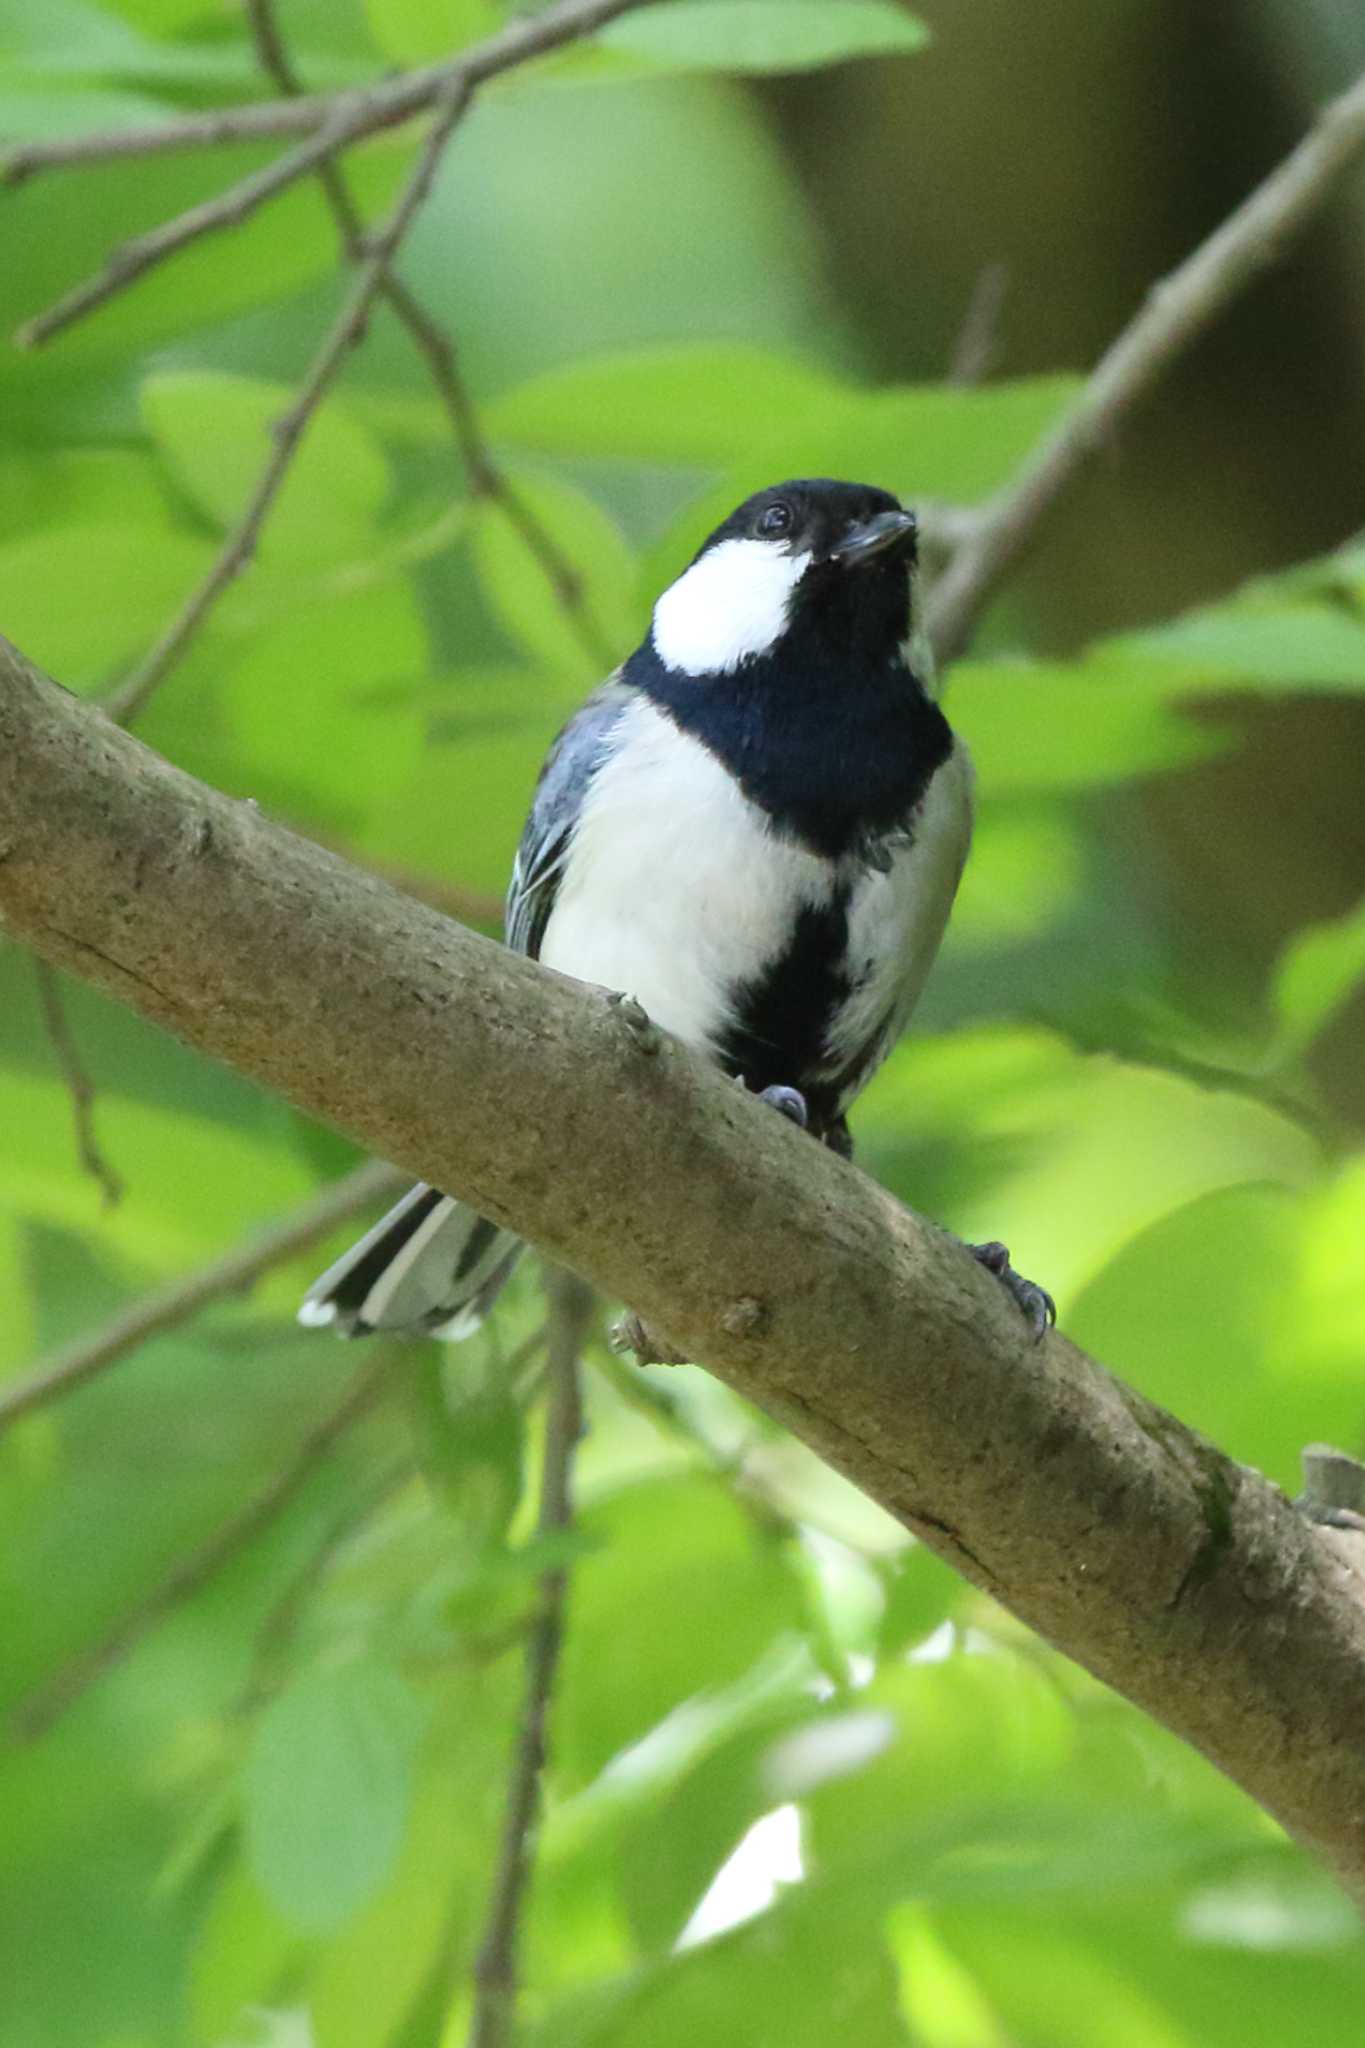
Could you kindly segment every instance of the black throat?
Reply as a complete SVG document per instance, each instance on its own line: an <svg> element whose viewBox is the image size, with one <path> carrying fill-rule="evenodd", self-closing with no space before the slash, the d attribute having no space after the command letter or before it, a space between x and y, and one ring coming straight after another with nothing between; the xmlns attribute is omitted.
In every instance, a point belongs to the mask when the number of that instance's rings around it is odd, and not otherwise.
<svg viewBox="0 0 1365 2048"><path fill-rule="evenodd" d="M694 677L666 667L648 638L625 665L624 677L723 763L780 832L832 860L873 848L877 842L907 826L933 775L952 752L953 736L946 719L899 656L866 650L819 633L787 633L771 653L747 660L733 673Z"/></svg>

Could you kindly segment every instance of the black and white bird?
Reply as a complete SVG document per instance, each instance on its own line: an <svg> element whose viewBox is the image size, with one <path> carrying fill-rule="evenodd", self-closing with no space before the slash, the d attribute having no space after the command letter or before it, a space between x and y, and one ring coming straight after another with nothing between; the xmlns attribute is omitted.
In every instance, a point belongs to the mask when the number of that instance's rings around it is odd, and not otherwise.
<svg viewBox="0 0 1365 2048"><path fill-rule="evenodd" d="M512 873L505 914L507 944L561 972L633 996L652 1019L841 1152L850 1150L845 1112L903 1031L936 955L968 851L972 819L971 761L932 697L911 628L916 521L887 491L843 482L805 479L765 489L738 506L657 602L646 639L561 731L543 767ZM420 1184L312 1286L299 1320L354 1336L379 1330L463 1336L477 1326L517 1260L520 1240L435 1189ZM1002 1245L970 1247L1003 1280L1039 1334L1053 1314L1049 1297L1014 1273Z"/></svg>

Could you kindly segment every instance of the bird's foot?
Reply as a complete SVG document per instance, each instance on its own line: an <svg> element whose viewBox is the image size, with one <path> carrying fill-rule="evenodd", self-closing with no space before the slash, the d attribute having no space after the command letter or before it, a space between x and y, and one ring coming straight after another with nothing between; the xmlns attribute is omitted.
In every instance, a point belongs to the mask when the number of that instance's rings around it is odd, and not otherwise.
<svg viewBox="0 0 1365 2048"><path fill-rule="evenodd" d="M759 1099L804 1130L808 1127L809 1117L807 1103L801 1092L793 1087L782 1085L773 1085L761 1091Z"/></svg>
<svg viewBox="0 0 1365 2048"><path fill-rule="evenodd" d="M1011 1265L1008 1248L997 1240L981 1244L968 1244L966 1249L989 1271L996 1276L1030 1325L1035 1343L1040 1341L1048 1327L1056 1322L1055 1302L1046 1291L1017 1272Z"/></svg>

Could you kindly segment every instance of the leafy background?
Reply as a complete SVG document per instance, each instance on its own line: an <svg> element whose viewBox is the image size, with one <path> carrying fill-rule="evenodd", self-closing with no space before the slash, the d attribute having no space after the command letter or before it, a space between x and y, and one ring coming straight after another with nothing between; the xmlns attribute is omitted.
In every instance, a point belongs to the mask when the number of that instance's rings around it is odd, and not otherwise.
<svg viewBox="0 0 1365 2048"><path fill-rule="evenodd" d="M1054 1289L1077 1340L1290 1489L1305 1439L1362 1447L1365 779L1365 325L1358 185L1127 430L998 607L950 693L981 770L981 829L950 940L919 1023L857 1112L866 1168L965 1235L1000 1236ZM1365 1966L1349 1909L1272 1825L1205 1766L972 1593L783 1435L697 1371L628 1371L595 1345L543 1845L526 1920L527 2044L914 2043L929 2048L1214 2048L1358 2034ZM773 475L829 470L968 505L1001 483L1149 280L1209 227L1365 57L1353 7L1249 4L1200 20L1161 0L1031 9L853 0L681 0L484 95L409 246L405 273L454 331L497 458L584 578L592 641L624 649L716 510ZM386 1389L266 1525L35 1737L0 1757L0 2039L6 2048L428 2048L461 2041L520 1686L518 1650L547 1548L532 1537L538 1283L529 1268L478 1343L384 1358ZM600 667L497 505L472 499L418 361L385 311L316 426L252 568L140 726L184 766L369 860L496 898L543 746ZM42 353L0 353L0 626L72 687L102 688L139 656L213 556L342 287L322 200L308 187L186 256ZM355 1356L290 1321L317 1254L164 1337L0 1443L0 1690L17 1708L110 1634L277 1473L346 1386ZM29 961L0 951L0 1365L11 1373L335 1179L350 1149L84 991L66 991L106 1154L128 1185L113 1210L81 1168ZM0 0L0 133L28 138L263 95L240 19L213 0ZM264 159L244 150L40 178L0 209L5 325L28 318L125 238ZM318 89L440 54L497 25L498 0L279 0L297 63ZM944 379L975 276L987 261L1010 266L996 364L977 390ZM394 193L415 145L398 135L352 159L367 209Z"/></svg>

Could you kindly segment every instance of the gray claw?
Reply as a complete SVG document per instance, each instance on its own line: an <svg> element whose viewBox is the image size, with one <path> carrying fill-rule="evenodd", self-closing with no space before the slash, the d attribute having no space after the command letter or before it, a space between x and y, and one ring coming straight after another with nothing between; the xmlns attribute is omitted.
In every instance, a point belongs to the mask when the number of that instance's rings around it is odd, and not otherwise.
<svg viewBox="0 0 1365 2048"><path fill-rule="evenodd" d="M1007 1246L998 1241L991 1241L983 1244L970 1244L966 1247L974 1257L997 1277L1030 1325L1035 1343L1041 1340L1047 1329L1057 1321L1054 1299L1043 1288L1025 1278L1012 1267Z"/></svg>
<svg viewBox="0 0 1365 2048"><path fill-rule="evenodd" d="M804 1097L798 1089L782 1085L773 1085L761 1091L759 1098L804 1130L808 1124L808 1108Z"/></svg>

